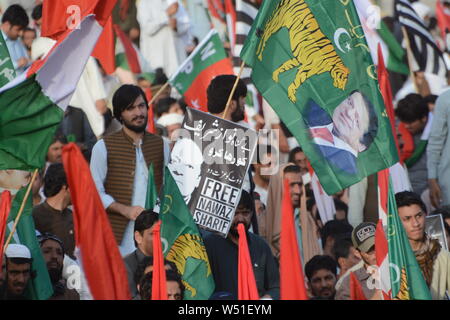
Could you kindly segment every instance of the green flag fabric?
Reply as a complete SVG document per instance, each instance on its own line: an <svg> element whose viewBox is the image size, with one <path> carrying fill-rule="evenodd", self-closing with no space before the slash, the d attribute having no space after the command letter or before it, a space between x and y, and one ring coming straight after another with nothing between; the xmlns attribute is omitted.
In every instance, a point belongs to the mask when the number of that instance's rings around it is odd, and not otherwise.
<svg viewBox="0 0 450 320"><path fill-rule="evenodd" d="M202 238L176 183L167 167L166 166L164 180L165 181L160 212L160 218L162 222L161 229L161 235L164 254L166 259L175 263L179 272L182 274L182 281L186 288L184 296L184 300L205 300L209 298L213 292L215 287L207 254Z"/></svg>
<svg viewBox="0 0 450 320"><path fill-rule="evenodd" d="M15 72L14 68L7 46L3 37L0 32L0 87L4 86L6 84L14 79L16 75Z"/></svg>
<svg viewBox="0 0 450 320"><path fill-rule="evenodd" d="M149 168L148 177L148 182L147 187L146 198L145 209L148 210L153 210L155 206L157 199L158 196L155 183L154 176L154 172L153 163L152 163Z"/></svg>
<svg viewBox="0 0 450 320"><path fill-rule="evenodd" d="M382 169L389 167L398 161L389 121L376 77L376 72L353 1L320 0L276 0L263 2L241 53L241 58L252 67L252 81L298 141L309 159L327 194L333 194Z"/></svg>
<svg viewBox="0 0 450 320"><path fill-rule="evenodd" d="M32 197L29 195L15 232L10 243L16 243L25 245L30 251L33 259L32 264L32 272L36 273L36 277L31 280L26 290L27 297L34 300L46 300L53 295L53 289L50 278L48 273L46 264L43 258L36 234L34 222L32 215ZM26 188L22 188L16 195L12 203L11 211L8 217L5 240L9 236L18 213L26 191Z"/></svg>
<svg viewBox="0 0 450 320"><path fill-rule="evenodd" d="M404 228L399 217L392 185L391 181L389 182L388 205L388 230L387 235L388 244L391 278L392 297L402 300L432 300L431 294L425 281L420 268L411 247Z"/></svg>

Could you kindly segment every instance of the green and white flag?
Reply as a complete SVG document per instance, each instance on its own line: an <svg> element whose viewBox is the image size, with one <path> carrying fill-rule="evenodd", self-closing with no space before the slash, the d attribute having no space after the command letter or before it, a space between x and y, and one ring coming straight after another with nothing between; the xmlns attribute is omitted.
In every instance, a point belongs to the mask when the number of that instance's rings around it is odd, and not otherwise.
<svg viewBox="0 0 450 320"><path fill-rule="evenodd" d="M45 58L34 63L30 69L0 89L0 170L5 169L30 170L44 167L46 154L55 132L60 123L88 59L103 29L102 22L97 20L95 15L89 15L82 20L78 28L68 31L67 35L60 39Z"/></svg>
<svg viewBox="0 0 450 320"><path fill-rule="evenodd" d="M328 194L333 194L382 169L389 167L397 162L398 158L388 117L379 88L375 67L362 30L356 28L360 23L353 1L320 0L276 0L263 2L241 53L242 59L252 67L252 81L298 141L309 159L323 187Z"/></svg>
<svg viewBox="0 0 450 320"><path fill-rule="evenodd" d="M0 31L0 88L2 87L9 82L11 82L15 77L15 72L14 68L7 46L3 37Z"/></svg>
<svg viewBox="0 0 450 320"><path fill-rule="evenodd" d="M30 282L26 290L26 295L29 299L36 300L46 300L53 295L53 287L48 272L46 263L42 256L41 249L36 234L34 222L32 215L32 198L30 195L26 202L15 233L11 239L11 243L23 244L30 250L33 261L32 262L32 272L36 274L35 278L30 280ZM6 235L5 240L11 232L25 194L26 192L26 188L22 188L16 195L12 203L11 211L8 217L7 224Z"/></svg>
<svg viewBox="0 0 450 320"><path fill-rule="evenodd" d="M186 289L184 296L184 300L207 300L214 291L215 286L208 257L206 251L202 238L189 210L178 188L177 184L171 175L170 171L166 166L165 171L163 197L160 212L160 218L162 222L161 229L161 235L163 247L163 252L166 259L175 263L182 276L182 280Z"/></svg>

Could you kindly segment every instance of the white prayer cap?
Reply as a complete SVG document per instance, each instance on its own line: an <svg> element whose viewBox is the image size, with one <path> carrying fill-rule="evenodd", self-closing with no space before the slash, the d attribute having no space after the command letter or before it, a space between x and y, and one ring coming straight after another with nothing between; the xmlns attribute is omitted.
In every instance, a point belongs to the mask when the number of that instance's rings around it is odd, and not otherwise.
<svg viewBox="0 0 450 320"><path fill-rule="evenodd" d="M179 124L180 124L183 122L184 116L179 114L174 113L170 113L160 117L157 121L157 124L166 127L170 125Z"/></svg>
<svg viewBox="0 0 450 320"><path fill-rule="evenodd" d="M26 246L19 244L9 244L6 250L5 254L7 258L20 258L31 259L31 255L30 251Z"/></svg>
<svg viewBox="0 0 450 320"><path fill-rule="evenodd" d="M50 38L44 37L39 37L33 41L31 51L31 59L34 61L46 55L56 43L56 41Z"/></svg>
<svg viewBox="0 0 450 320"><path fill-rule="evenodd" d="M415 11L419 16L423 21L425 17L430 14L431 10L428 6L420 2L415 2L411 4L411 5Z"/></svg>

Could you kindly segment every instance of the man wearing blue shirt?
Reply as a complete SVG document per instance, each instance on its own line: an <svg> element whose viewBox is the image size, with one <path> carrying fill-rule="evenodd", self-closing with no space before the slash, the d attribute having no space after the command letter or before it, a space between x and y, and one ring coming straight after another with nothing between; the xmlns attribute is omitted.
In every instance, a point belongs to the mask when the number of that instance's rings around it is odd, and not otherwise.
<svg viewBox="0 0 450 320"><path fill-rule="evenodd" d="M17 75L23 73L30 64L30 60L25 47L20 38L23 31L29 24L29 19L25 10L19 5L11 5L5 12L2 18L1 31L3 38L4 38L14 66Z"/></svg>

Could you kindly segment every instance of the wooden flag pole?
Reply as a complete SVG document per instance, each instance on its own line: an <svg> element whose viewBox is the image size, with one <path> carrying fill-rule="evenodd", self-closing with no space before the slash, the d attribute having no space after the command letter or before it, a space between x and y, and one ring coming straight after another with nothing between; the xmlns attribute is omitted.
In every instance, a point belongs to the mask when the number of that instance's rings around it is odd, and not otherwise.
<svg viewBox="0 0 450 320"><path fill-rule="evenodd" d="M242 73L245 63L245 61L242 61L242 64L241 64L239 73L235 81L234 85L228 98L228 100L224 111L222 115L222 118L225 119L228 110L230 105L238 83L241 77Z"/></svg>
<svg viewBox="0 0 450 320"><path fill-rule="evenodd" d="M412 53L409 38L407 34L406 28L403 26L402 25L402 30L403 36L405 40L406 44L406 48L408 64L410 70L410 74L415 90L416 93L419 93L419 90L416 83L416 78L412 68L412 60L411 55Z"/></svg>
<svg viewBox="0 0 450 320"><path fill-rule="evenodd" d="M6 250L16 230L19 221L22 214L24 210L25 204L30 193L33 184L36 178L39 169L35 169L31 180L29 184L25 195L23 200L22 201L18 214L16 218L12 229L5 243L4 248L4 252L6 252Z"/></svg>
<svg viewBox="0 0 450 320"><path fill-rule="evenodd" d="M169 82L166 82L157 92L152 98L152 99L149 103L148 105L151 106L156 99L170 84Z"/></svg>

